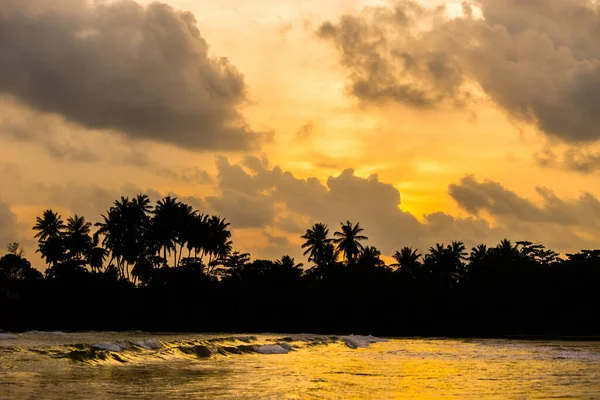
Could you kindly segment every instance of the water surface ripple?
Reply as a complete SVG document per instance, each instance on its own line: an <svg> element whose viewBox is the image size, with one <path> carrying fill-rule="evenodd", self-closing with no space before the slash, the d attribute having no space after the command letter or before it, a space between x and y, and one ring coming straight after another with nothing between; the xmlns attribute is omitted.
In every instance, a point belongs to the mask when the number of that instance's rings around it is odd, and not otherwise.
<svg viewBox="0 0 600 400"><path fill-rule="evenodd" d="M238 398L309 399L474 398L600 398L600 342L427 339L382 339L370 336L300 335L154 334L138 332L121 333L91 332L85 333L28 332L19 334L0 333L0 399L88 399L92 398L115 399L141 398L148 399L201 399Z"/></svg>

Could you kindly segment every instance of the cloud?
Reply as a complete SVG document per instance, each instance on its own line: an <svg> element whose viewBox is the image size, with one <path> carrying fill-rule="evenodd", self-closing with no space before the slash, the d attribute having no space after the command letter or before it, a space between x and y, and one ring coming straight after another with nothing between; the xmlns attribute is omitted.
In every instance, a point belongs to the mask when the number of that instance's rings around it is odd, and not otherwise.
<svg viewBox="0 0 600 400"><path fill-rule="evenodd" d="M3 252L5 246L12 242L18 242L23 243L23 236L21 232L22 228L18 223L15 215L7 203L0 200L0 252Z"/></svg>
<svg viewBox="0 0 600 400"><path fill-rule="evenodd" d="M0 18L0 47L4 51L0 61L0 94L14 96L36 110L60 115L87 128L117 130L132 138L147 139L198 149L244 150L257 146L260 134L252 131L238 109L245 101L246 87L243 76L226 58L218 58L209 54L209 46L200 33L193 15L158 2L143 6L131 0L104 1L70 0L51 2L36 0L8 0L3 2Z"/></svg>
<svg viewBox="0 0 600 400"><path fill-rule="evenodd" d="M220 196L208 197L207 200L208 205L215 209L219 214L225 217L234 225L241 228L252 227L265 227L273 223L275 218L275 208L271 200L266 196L258 194L252 195L232 190L224 190Z"/></svg>
<svg viewBox="0 0 600 400"><path fill-rule="evenodd" d="M76 128L73 124L65 123L64 119L54 115L42 115L27 108L14 99L5 98L0 100L0 107L3 111L0 117L0 137L5 137L16 141L33 143L41 147L51 156L57 159L78 162L95 162L101 160L102 156L90 146L81 140L81 130Z"/></svg>
<svg viewBox="0 0 600 400"><path fill-rule="evenodd" d="M309 139L312 135L314 131L314 126L312 122L309 122L304 125L296 132L295 137L298 140L305 140Z"/></svg>
<svg viewBox="0 0 600 400"><path fill-rule="evenodd" d="M208 184L212 183L212 179L207 171L199 169L198 167L190 167L184 168L180 171L177 171L164 165L159 161L151 159L147 152L145 152L134 149L124 156L122 160L124 164L138 167L150 172L158 176L164 177L171 180L176 181L193 184Z"/></svg>
<svg viewBox="0 0 600 400"><path fill-rule="evenodd" d="M505 188L496 182L489 181L479 182L472 176L467 176L458 183L450 185L449 194L458 204L462 208L474 215L478 215L482 212L486 212L510 228L516 228L524 224L529 223L540 225L549 224L554 224L566 229L576 228L596 235L600 234L600 223L589 216L596 215L600 212L600 202L597 197L590 193L584 193L574 199L567 200L559 198L551 189L539 187L535 189L541 200L541 205L537 205L530 201Z"/></svg>
<svg viewBox="0 0 600 400"><path fill-rule="evenodd" d="M600 238L600 224L588 217L600 213L600 201L594 196L586 192L575 199L561 199L547 188L536 188L541 201L539 205L508 190L496 182L487 181L481 182L469 175L459 182L449 186L449 194L461 208L469 212L471 216L459 217L440 212L429 213L421 220L401 209L401 195L395 187L379 180L378 176L358 177L351 168L323 182L315 178L300 179L263 159L248 157L238 164L232 164L223 156L216 161L219 172L218 184L221 194L207 200L216 207L216 201L227 204L234 217L230 218L235 229L241 220L243 227L274 228L294 239L297 246L299 236L316 221L328 224L332 233L338 228L341 221L360 222L372 244L381 249L384 254L390 255L405 245L417 247L424 250L436 242L447 243L452 240L463 240L469 247L482 242L492 245L505 238L538 242L549 245L556 250L566 252L594 246L594 238Z"/></svg>
<svg viewBox="0 0 600 400"><path fill-rule="evenodd" d="M539 153L536 153L534 157L536 163L542 167L560 169L585 174L591 174L600 171L600 153L593 151L587 151L583 149L575 148L569 148L560 154L556 154L553 150L547 149Z"/></svg>
<svg viewBox="0 0 600 400"><path fill-rule="evenodd" d="M121 196L133 196L138 193L147 193L153 202L167 195L177 197L203 213L219 214L231 223L237 249L252 252L254 257L279 257L287 252L301 260L300 235L317 221L327 224L333 234L346 219L360 224L369 238L368 244L376 246L388 257L403 246L412 246L424 251L436 242L447 243L452 240L462 240L469 247L482 242L493 245L504 238L544 243L558 252L570 252L595 247L600 239L600 223L589 216L600 214L600 201L592 194L584 193L574 198L561 198L547 188L537 188L538 199L529 200L492 181L481 181L470 175L449 186L449 194L469 216L457 216L435 211L419 219L402 209L401 194L393 185L382 181L377 175L358 176L354 170L347 169L323 181L315 178L299 178L275 165L271 165L266 158L248 157L235 164L224 157L217 157L218 176L212 189L216 194L208 196L201 194L184 197L162 190L144 189L132 184L109 188L93 185L27 183L24 187L18 186L8 200L30 210L38 206L40 214L45 208L58 208L64 215L77 213L94 222ZM15 176L14 165L6 164L0 171L1 176ZM15 224L5 222L0 228L10 226Z"/></svg>
<svg viewBox="0 0 600 400"><path fill-rule="evenodd" d="M349 71L349 93L365 102L395 102L418 108L467 106L479 97L477 87L514 119L535 125L546 135L569 142L595 141L600 138L600 114L596 111L600 98L600 44L596 39L600 16L592 0L530 0L477 0L463 6L463 17L449 18L444 7L427 8L409 0L398 0L387 6L368 7L359 15L344 15L336 22L324 22L317 31L318 36L333 43L339 51L342 65ZM479 8L483 18L473 18L473 7Z"/></svg>

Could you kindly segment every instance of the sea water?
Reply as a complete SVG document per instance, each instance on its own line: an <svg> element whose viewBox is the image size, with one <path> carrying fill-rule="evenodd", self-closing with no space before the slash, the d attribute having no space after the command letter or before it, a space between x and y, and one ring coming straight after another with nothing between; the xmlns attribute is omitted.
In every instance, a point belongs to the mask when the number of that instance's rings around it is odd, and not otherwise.
<svg viewBox="0 0 600 400"><path fill-rule="evenodd" d="M428 339L417 338L399 339L351 335L302 335L152 334L140 332L115 333L107 332L66 333L61 332L28 332L24 333L0 333L0 398L5 399L222 399L244 398L265 399L323 399L500 398L600 398L600 342Z"/></svg>

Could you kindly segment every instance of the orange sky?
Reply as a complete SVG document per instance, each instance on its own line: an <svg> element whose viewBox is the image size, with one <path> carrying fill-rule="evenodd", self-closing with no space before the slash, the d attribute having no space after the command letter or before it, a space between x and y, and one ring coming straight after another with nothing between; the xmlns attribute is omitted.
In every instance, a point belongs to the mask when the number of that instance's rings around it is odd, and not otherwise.
<svg viewBox="0 0 600 400"><path fill-rule="evenodd" d="M199 149L149 140L131 139L118 130L89 128L59 113L49 113L32 106L17 95L4 91L0 103L0 174L3 183L0 198L9 206L20 225L0 238L25 240L36 216L46 207L54 207L64 213L103 210L111 204L95 204L93 200L133 188L200 198L226 196L218 181L217 156L225 156L233 166L249 155L267 158L270 166L277 166L301 179L315 177L324 184L330 176L338 177L346 168L353 168L356 176L365 179L376 173L379 182L390 184L400 192L402 209L423 222L426 214L441 212L457 217L483 218L493 226L502 225L501 232L490 234L490 238L514 232L519 236L530 233L534 242L552 240L561 227L523 227L512 221L505 224L501 215L483 210L475 217L449 195L449 185L456 184L466 175L474 175L478 182L491 181L540 207L544 206L535 187L547 187L570 205L583 193L600 194L596 188L600 180L596 174L539 166L535 156L549 148L558 156L574 146L550 138L533 122L517 118L475 82L468 82L478 91L479 99L466 107L444 107L424 110L393 102L364 104L348 92L349 69L340 63L340 53L332 43L317 37L316 30L325 21L337 22L341 15L359 15L365 5L387 5L385 1L349 1L275 0L202 2L187 0L166 0L175 8L192 12L213 56L226 57L243 75L246 86L246 101L237 108L252 130L269 133L272 140L263 140L259 149L243 151ZM278 224L236 228L236 220L230 218L235 231L236 247L264 257L292 251L299 257L297 232L283 230ZM566 250L598 242L600 229L578 221L568 228L572 232L582 231L580 236L555 242ZM270 198L280 221L289 213L299 223L311 224L316 215L291 209L287 200ZM461 1L447 1L447 14L451 17L462 17ZM439 240L462 239L433 232L424 237ZM201 182L190 175L204 170L211 179ZM597 146L591 142L574 147L593 152ZM278 247L272 236L286 239L291 243ZM382 245L383 253L391 255L392 245ZM451 233L461 234L466 228L452 228ZM34 139L25 139L21 131L30 132ZM477 232L469 230L468 239L477 238ZM85 215L94 222L100 215ZM33 252L32 243L27 243L27 252ZM426 5L441 3L429 0Z"/></svg>

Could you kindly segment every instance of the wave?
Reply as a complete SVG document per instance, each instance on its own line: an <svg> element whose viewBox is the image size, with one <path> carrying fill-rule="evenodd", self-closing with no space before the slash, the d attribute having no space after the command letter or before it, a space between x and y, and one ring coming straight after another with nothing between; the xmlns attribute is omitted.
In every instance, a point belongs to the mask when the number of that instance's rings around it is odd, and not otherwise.
<svg viewBox="0 0 600 400"><path fill-rule="evenodd" d="M366 348L373 343L384 342L388 340L371 336L362 336L358 335L342 336L297 335L278 338L272 338L260 340L253 336L221 337L199 340L182 340L162 341L153 338L138 340L124 340L105 342L72 344L49 348L30 349L29 351L52 357L69 359L75 362L92 363L102 363L111 362L124 363L134 361L150 362L173 358L189 358L204 359L222 356L231 356L252 354L259 355L283 355L306 348L314 346L326 346L336 344L352 349Z"/></svg>
<svg viewBox="0 0 600 400"><path fill-rule="evenodd" d="M59 336L63 336L67 335L67 333L60 331L43 331L31 330L33 331L28 331L24 332L24 334L35 335L42 335Z"/></svg>
<svg viewBox="0 0 600 400"><path fill-rule="evenodd" d="M375 343L383 342L387 342L387 340L382 338L378 338L370 335L368 336L354 335L348 336L341 336L340 338L348 347L353 349L360 348L364 348L369 347L370 344Z"/></svg>
<svg viewBox="0 0 600 400"><path fill-rule="evenodd" d="M4 333L0 332L0 340L6 340L17 339L17 336L10 333Z"/></svg>
<svg viewBox="0 0 600 400"><path fill-rule="evenodd" d="M255 347L256 351L261 354L286 354L294 350L293 346L288 343L283 343L279 344L270 344L258 346Z"/></svg>
<svg viewBox="0 0 600 400"><path fill-rule="evenodd" d="M125 350L139 350L137 349L154 350L159 349L163 347L162 343L156 339L149 339L145 340L131 340L112 342L102 342L93 344L89 347L100 350L106 350L116 352L121 352Z"/></svg>

